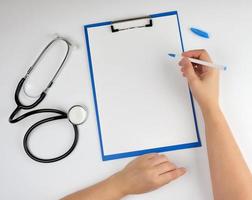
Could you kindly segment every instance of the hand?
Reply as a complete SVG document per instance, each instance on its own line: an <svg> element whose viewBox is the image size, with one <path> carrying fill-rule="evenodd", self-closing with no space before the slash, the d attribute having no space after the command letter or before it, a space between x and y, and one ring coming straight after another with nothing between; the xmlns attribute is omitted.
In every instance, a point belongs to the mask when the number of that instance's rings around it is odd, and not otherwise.
<svg viewBox="0 0 252 200"><path fill-rule="evenodd" d="M155 154L147 154L137 158L131 162L121 171L111 177L111 179L115 184L115 188L121 192L124 196L131 194L138 194L148 192L156 189L176 179L181 176L186 172L184 168L178 168L168 160L168 159L165 155Z"/></svg>
<svg viewBox="0 0 252 200"><path fill-rule="evenodd" d="M193 95L199 104L202 110L211 109L215 107L218 107L219 103L218 104L219 88L219 73L217 69L215 69L208 67L200 65L192 64L187 58L183 58L179 63L180 66L182 66L181 70L183 74L187 79L190 88ZM190 57L202 60L209 62L212 62L208 54L205 50L193 50L182 53L182 56L186 57Z"/></svg>

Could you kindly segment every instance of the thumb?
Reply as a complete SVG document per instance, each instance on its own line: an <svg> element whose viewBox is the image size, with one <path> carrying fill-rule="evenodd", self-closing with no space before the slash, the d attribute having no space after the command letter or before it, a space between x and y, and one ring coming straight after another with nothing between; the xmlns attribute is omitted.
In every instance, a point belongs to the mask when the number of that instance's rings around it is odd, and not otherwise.
<svg viewBox="0 0 252 200"><path fill-rule="evenodd" d="M195 72L192 64L189 60L188 58L183 58L179 63L180 66L182 66L182 71L184 75L187 79L189 84L191 84L195 82L198 82L200 80L198 76Z"/></svg>

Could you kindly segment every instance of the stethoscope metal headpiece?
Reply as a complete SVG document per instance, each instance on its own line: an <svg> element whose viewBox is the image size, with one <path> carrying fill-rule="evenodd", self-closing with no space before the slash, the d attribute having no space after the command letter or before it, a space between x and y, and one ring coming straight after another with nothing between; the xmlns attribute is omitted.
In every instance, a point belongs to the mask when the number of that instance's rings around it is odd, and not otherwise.
<svg viewBox="0 0 252 200"><path fill-rule="evenodd" d="M68 57L70 52L70 48L72 45L70 41L63 37L57 35L52 41L48 43L39 55L35 61L32 65L28 70L24 78L26 82L27 79L35 68L37 67L38 63L42 57L43 56L44 56L47 51L54 43L58 41L62 41L66 43L67 47L67 50L65 55L59 67L54 75L46 87L43 91L44 93L48 93L47 92L53 84L60 73ZM26 87L25 86L25 82L24 85L23 90L25 94L29 97L34 98L36 98L40 95L32 95L28 92Z"/></svg>

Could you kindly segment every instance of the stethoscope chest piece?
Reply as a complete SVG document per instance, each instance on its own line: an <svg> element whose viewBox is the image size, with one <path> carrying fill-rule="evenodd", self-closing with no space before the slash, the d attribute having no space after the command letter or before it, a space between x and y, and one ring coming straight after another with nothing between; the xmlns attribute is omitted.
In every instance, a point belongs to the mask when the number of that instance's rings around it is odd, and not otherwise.
<svg viewBox="0 0 252 200"><path fill-rule="evenodd" d="M83 124L87 120L88 116L88 108L85 106L75 105L71 107L68 112L68 119L72 124L77 125Z"/></svg>

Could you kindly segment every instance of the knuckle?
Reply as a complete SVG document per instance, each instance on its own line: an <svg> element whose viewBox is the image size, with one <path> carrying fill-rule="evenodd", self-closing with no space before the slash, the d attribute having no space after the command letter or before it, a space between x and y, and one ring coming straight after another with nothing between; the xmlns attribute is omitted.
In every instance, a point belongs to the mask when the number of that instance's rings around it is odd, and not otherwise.
<svg viewBox="0 0 252 200"><path fill-rule="evenodd" d="M159 156L161 157L161 158L167 161L168 161L168 157L165 155L163 154Z"/></svg>
<svg viewBox="0 0 252 200"><path fill-rule="evenodd" d="M202 53L206 53L207 52L206 49L202 49L204 48L200 49L195 50Z"/></svg>
<svg viewBox="0 0 252 200"><path fill-rule="evenodd" d="M163 154L161 154L160 156L161 158L165 158L167 157Z"/></svg>
<svg viewBox="0 0 252 200"><path fill-rule="evenodd" d="M203 54L209 57L208 51L205 49L202 50L202 54Z"/></svg>
<svg viewBox="0 0 252 200"><path fill-rule="evenodd" d="M141 156L140 157L144 159L148 159L155 156L157 154L155 153L148 153L150 154L145 154Z"/></svg>
<svg viewBox="0 0 252 200"><path fill-rule="evenodd" d="M184 58L186 57L182 58L181 63L183 64L181 65L185 65L189 62L188 58Z"/></svg>

